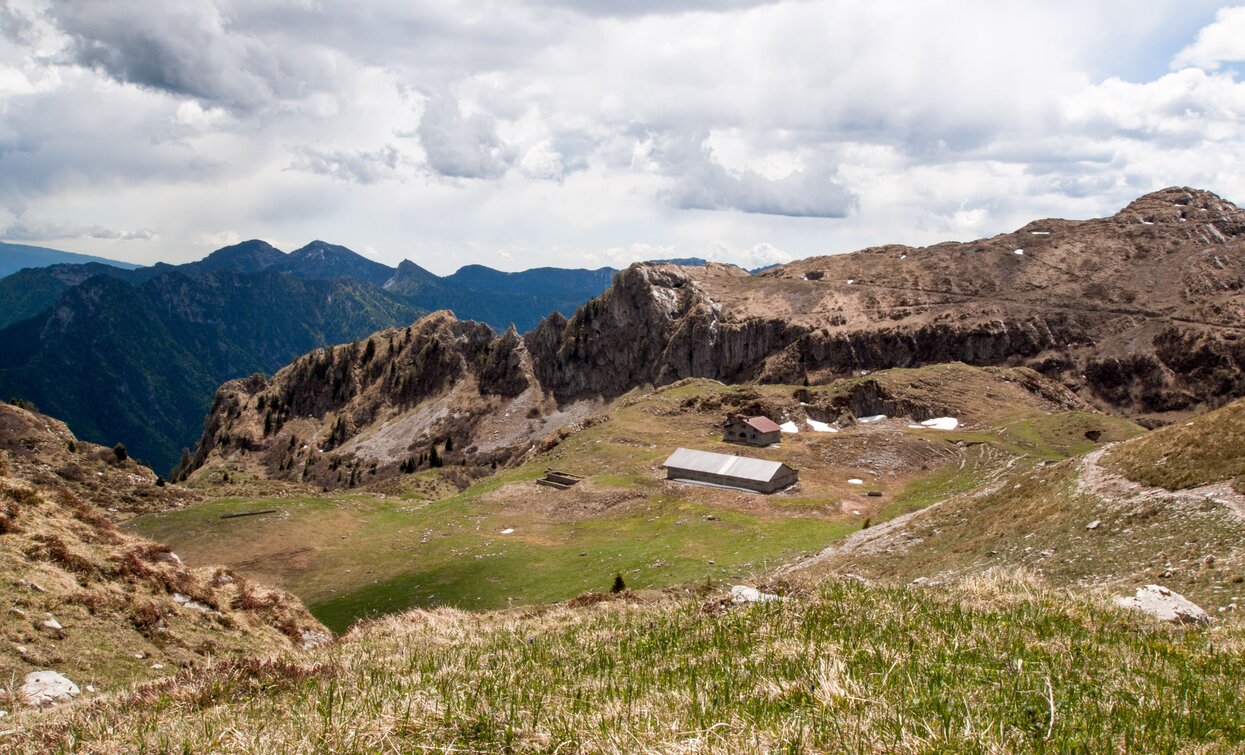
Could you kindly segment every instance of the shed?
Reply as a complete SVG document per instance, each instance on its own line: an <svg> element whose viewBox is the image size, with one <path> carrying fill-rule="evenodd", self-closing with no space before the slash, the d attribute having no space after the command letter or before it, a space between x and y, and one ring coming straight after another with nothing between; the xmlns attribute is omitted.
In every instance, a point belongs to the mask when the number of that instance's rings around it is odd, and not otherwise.
<svg viewBox="0 0 1245 755"><path fill-rule="evenodd" d="M753 458L679 448L666 459L663 465L670 480L740 489L764 493L772 493L798 482L798 471L784 463Z"/></svg>
<svg viewBox="0 0 1245 755"><path fill-rule="evenodd" d="M768 418L761 416L746 418L735 416L728 418L724 426L724 441L760 446L770 445L779 442L781 437L781 430L780 426Z"/></svg>

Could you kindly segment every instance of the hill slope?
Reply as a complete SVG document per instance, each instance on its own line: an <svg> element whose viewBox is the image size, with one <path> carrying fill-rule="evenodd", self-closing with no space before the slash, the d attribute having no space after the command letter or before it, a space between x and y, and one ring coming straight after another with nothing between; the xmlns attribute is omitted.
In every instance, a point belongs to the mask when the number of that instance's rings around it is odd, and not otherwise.
<svg viewBox="0 0 1245 755"><path fill-rule="evenodd" d="M0 277L7 276L25 268L36 268L59 264L86 264L91 263L102 264L122 269L133 269L140 266L132 264L90 255L67 252L41 247L0 242Z"/></svg>
<svg viewBox="0 0 1245 755"><path fill-rule="evenodd" d="M1018 470L987 487L949 498L923 510L853 535L792 571L812 575L851 572L868 578L903 583L916 579L952 581L998 569L1023 568L1053 584L1103 587L1117 594L1131 594L1136 587L1156 581L1206 606L1212 613L1234 612L1241 603L1241 582L1245 575L1245 497L1234 486L1239 475L1241 417L1245 412L1245 401L1238 401L1215 412L1077 458L1030 470Z"/></svg>
<svg viewBox="0 0 1245 755"><path fill-rule="evenodd" d="M119 460L112 450L77 440L62 423L12 406L0 405L0 603L6 616L0 627L0 689L34 671L54 668L84 688L88 684L107 689L201 665L214 656L261 654L326 636L322 627L289 595L251 585L240 576L220 569L187 567L168 548L117 529L113 520L128 511L181 506L194 500L194 493L156 484L155 474L130 460Z"/></svg>
<svg viewBox="0 0 1245 755"><path fill-rule="evenodd" d="M52 309L0 331L0 391L21 397L71 424L82 437L104 443L125 442L135 455L165 471L199 432L216 386L230 378L256 372L271 371L308 349L414 319L419 310L372 287L350 281L305 281L272 272L248 275L226 272L191 277L168 272L137 286L106 276L95 276L67 290Z"/></svg>
<svg viewBox="0 0 1245 755"><path fill-rule="evenodd" d="M109 750L407 752L418 749L482 752L805 752L1092 751L1234 751L1245 742L1245 714L1239 704L1240 678L1245 671L1240 624L1209 630L1172 628L1099 602L1017 582L998 581L952 590L877 589L842 581L786 600L733 608L689 597L582 601L582 605L475 615L453 610L417 611L362 628L331 650L247 665L226 664L173 685L144 687L89 708L50 714L19 713L6 744L18 753L75 747Z"/></svg>
<svg viewBox="0 0 1245 755"><path fill-rule="evenodd" d="M920 249L892 246L798 261L751 276L735 268L713 264L702 268L638 265L620 275L607 293L582 308L571 320L552 316L526 337L540 383L563 401L589 396L615 396L644 383L659 385L692 376L738 381L799 383L806 377L815 383L860 371L958 360L973 364L1026 364L1059 379L1098 406L1159 422L1245 394L1245 348L1240 319L1245 303L1245 212L1212 194L1189 189L1169 189L1140 198L1112 217L1085 221L1038 220L1013 233L963 244L949 243Z"/></svg>

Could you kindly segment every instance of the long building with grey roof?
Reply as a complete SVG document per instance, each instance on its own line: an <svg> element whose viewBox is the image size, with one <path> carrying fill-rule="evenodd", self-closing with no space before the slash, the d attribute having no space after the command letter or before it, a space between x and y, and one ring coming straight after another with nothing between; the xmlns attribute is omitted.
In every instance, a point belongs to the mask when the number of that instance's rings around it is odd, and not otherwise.
<svg viewBox="0 0 1245 755"><path fill-rule="evenodd" d="M662 465L667 471L667 479L698 484L702 484L767 493L772 493L798 482L798 470L781 462L681 448L677 448Z"/></svg>

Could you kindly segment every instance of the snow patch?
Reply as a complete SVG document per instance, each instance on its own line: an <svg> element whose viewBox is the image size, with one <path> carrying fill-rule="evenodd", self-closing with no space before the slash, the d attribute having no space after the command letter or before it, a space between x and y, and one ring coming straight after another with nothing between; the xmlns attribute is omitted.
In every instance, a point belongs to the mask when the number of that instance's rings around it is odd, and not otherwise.
<svg viewBox="0 0 1245 755"><path fill-rule="evenodd" d="M847 483L853 485L863 485L864 481L859 478L848 478Z"/></svg>
<svg viewBox="0 0 1245 755"><path fill-rule="evenodd" d="M511 534L515 531L514 528L507 528L502 530L500 534L506 535Z"/></svg>
<svg viewBox="0 0 1245 755"><path fill-rule="evenodd" d="M887 415L869 415L871 416L862 417L858 418L858 422L862 424L866 424L873 423L883 420L887 419Z"/></svg>
<svg viewBox="0 0 1245 755"><path fill-rule="evenodd" d="M853 279L847 279L845 283L849 285L854 284L855 280Z"/></svg>
<svg viewBox="0 0 1245 755"><path fill-rule="evenodd" d="M781 431L785 433L795 434L798 433L798 428L794 422L789 420L789 421L783 423L779 426Z"/></svg>
<svg viewBox="0 0 1245 755"><path fill-rule="evenodd" d="M813 431L823 433L836 433L840 431L836 428L832 428L828 423L821 422L810 418L805 420L808 425Z"/></svg>
<svg viewBox="0 0 1245 755"><path fill-rule="evenodd" d="M1025 253L1023 249L1018 249L1014 250L1013 254L1018 255L1024 255L1024 252Z"/></svg>
<svg viewBox="0 0 1245 755"><path fill-rule="evenodd" d="M1041 236L1050 235L1051 231L1030 231L1031 235L1036 235Z"/></svg>
<svg viewBox="0 0 1245 755"><path fill-rule="evenodd" d="M959 419L951 417L940 417L926 420L918 424L910 424L909 428L947 430L955 430L959 424Z"/></svg>

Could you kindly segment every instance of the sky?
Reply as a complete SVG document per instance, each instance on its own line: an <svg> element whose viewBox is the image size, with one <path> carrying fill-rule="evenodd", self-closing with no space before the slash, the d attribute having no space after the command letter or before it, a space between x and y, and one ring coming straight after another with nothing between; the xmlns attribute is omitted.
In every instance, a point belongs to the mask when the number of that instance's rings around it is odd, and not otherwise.
<svg viewBox="0 0 1245 755"><path fill-rule="evenodd" d="M0 239L144 263L191 261L232 242L261 237L287 252L316 239L342 244L391 266L406 258L442 275L472 262L512 271L536 266L617 267L642 259L696 256L752 267L887 243L926 244L991 236L1043 217L1085 218L1112 214L1139 195L1171 185L1192 185L1245 204L1245 6L1198 0L595 0L351 0L65 0L0 0Z"/></svg>

